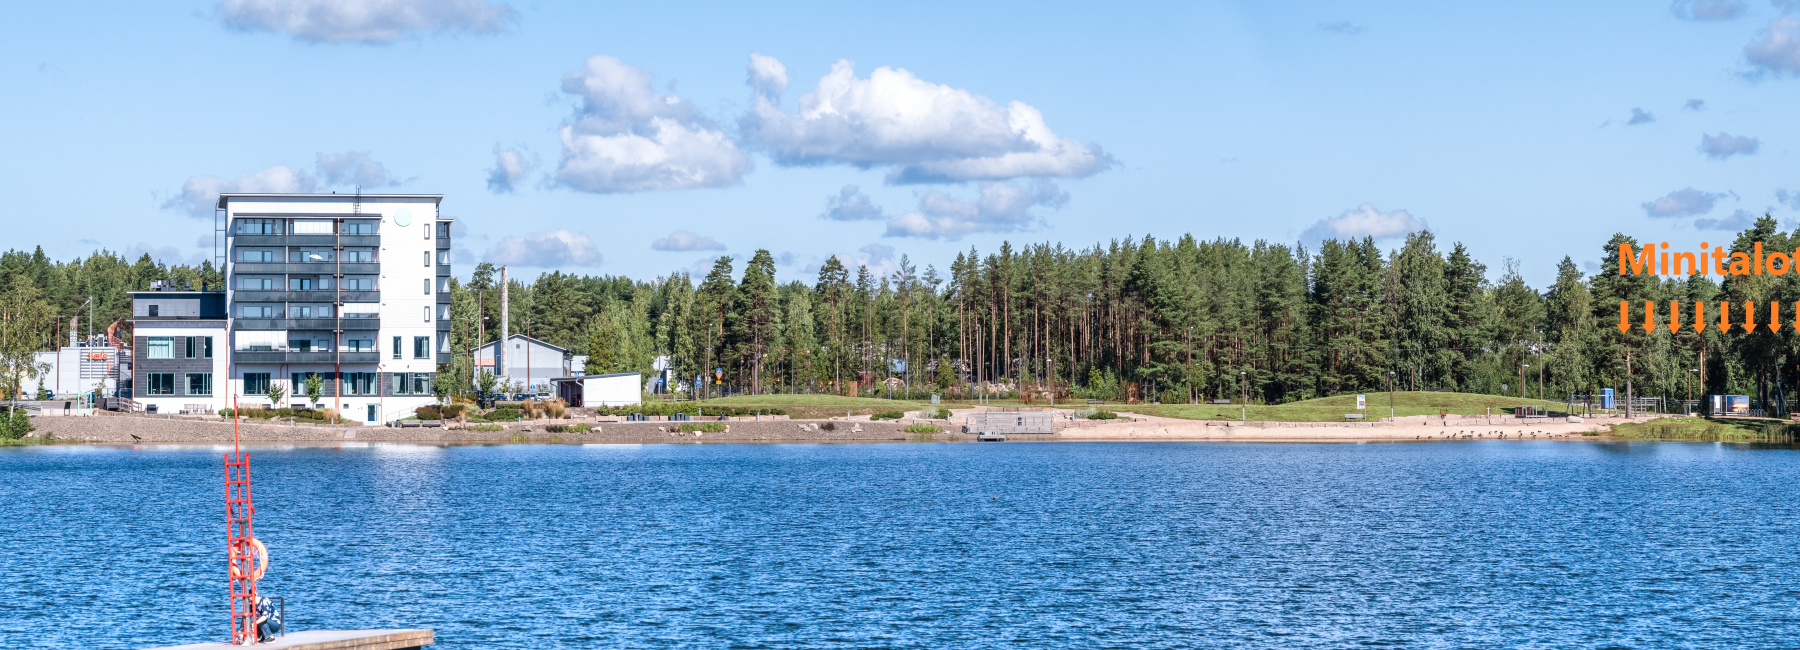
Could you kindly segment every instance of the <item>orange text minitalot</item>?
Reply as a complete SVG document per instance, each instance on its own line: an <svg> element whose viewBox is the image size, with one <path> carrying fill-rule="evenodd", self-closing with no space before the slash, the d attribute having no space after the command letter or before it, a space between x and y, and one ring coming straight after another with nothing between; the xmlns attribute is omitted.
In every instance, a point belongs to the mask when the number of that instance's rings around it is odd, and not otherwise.
<svg viewBox="0 0 1800 650"><path fill-rule="evenodd" d="M1689 275L1693 274L1740 275L1784 275L1792 269L1796 259L1800 259L1800 248L1791 253L1776 251L1765 254L1761 241L1754 243L1752 252L1728 252L1723 246L1710 248L1708 243L1702 241L1699 252L1669 252L1669 243L1644 244L1640 253L1630 244L1620 244L1619 274Z"/></svg>

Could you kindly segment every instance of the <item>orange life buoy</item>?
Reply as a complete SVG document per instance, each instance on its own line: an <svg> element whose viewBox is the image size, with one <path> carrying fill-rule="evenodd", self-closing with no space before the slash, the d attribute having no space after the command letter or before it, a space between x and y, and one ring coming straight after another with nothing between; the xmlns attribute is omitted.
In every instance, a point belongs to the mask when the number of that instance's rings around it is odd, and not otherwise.
<svg viewBox="0 0 1800 650"><path fill-rule="evenodd" d="M229 547L229 564L231 577L235 580L260 580L266 572L269 561L269 557L266 547L259 539L251 538L247 544L250 548L246 557L243 545L233 545ZM254 567L246 577L241 564L245 560L249 561Z"/></svg>

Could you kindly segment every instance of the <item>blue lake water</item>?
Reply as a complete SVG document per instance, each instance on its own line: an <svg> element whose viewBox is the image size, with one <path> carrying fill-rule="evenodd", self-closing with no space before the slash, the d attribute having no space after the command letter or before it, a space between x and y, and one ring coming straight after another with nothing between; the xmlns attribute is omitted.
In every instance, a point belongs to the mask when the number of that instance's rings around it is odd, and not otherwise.
<svg viewBox="0 0 1800 650"><path fill-rule="evenodd" d="M1477 441L1433 444L1230 444L1222 443L538 446L251 449L258 531L274 558L261 590L286 598L290 629L433 627L443 648L642 647L746 648L1337 647L1779 647L1800 643L1800 452L1783 448L1707 444ZM0 449L0 647L126 648L224 639L227 623L221 451L38 447Z"/></svg>

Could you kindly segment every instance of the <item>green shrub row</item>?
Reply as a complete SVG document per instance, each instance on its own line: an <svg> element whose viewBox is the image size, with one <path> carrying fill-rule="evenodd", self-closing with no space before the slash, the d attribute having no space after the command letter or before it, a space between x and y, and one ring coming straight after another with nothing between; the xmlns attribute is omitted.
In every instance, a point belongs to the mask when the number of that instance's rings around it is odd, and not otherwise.
<svg viewBox="0 0 1800 650"><path fill-rule="evenodd" d="M904 412L896 410L878 412L871 415L871 420L897 420L904 417Z"/></svg>
<svg viewBox="0 0 1800 650"><path fill-rule="evenodd" d="M648 404L613 407L603 407L595 410L601 414L618 416L639 414L649 416L667 416L681 414L692 416L733 416L768 415L786 415L786 411L779 408L759 407L701 406L690 402L682 403L653 402Z"/></svg>
<svg viewBox="0 0 1800 650"><path fill-rule="evenodd" d="M726 431L727 425L721 422L690 422L679 425L679 432L694 432L717 433Z"/></svg>
<svg viewBox="0 0 1800 650"><path fill-rule="evenodd" d="M587 424L571 424L569 425L550 425L546 427L546 430L553 433L585 433L591 431L592 427Z"/></svg>
<svg viewBox="0 0 1800 650"><path fill-rule="evenodd" d="M906 427L905 431L909 433L933 434L942 432L942 428L936 425L924 423L916 423Z"/></svg>

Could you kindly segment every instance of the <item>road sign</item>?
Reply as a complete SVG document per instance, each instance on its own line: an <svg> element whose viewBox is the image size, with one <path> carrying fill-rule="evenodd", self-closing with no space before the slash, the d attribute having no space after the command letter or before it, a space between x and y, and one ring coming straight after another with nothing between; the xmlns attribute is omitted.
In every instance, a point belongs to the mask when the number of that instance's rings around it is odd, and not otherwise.
<svg viewBox="0 0 1800 650"><path fill-rule="evenodd" d="M1362 394L1358 394L1356 398L1356 408L1359 410L1366 410L1366 395Z"/></svg>

